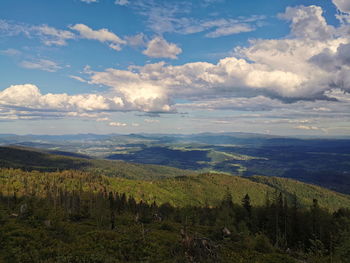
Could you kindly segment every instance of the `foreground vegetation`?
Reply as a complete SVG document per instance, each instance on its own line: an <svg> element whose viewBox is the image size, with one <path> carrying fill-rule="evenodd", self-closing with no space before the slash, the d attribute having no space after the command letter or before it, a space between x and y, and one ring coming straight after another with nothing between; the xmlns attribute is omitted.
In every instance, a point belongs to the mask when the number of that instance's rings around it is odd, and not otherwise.
<svg viewBox="0 0 350 263"><path fill-rule="evenodd" d="M243 179L234 183L239 177L212 175L191 176L187 178L167 179L151 182L108 177L76 171L68 171L48 173L23 171L10 169L0 169L0 262L248 262L270 263L281 262L350 262L350 209L338 208L331 212L320 205L321 201L315 198L305 203L298 195L288 194L283 188L287 189L288 183L272 182L280 187L281 191L261 183ZM175 206L166 202L166 192L171 190L164 190L163 203L143 200L152 185L156 191L161 190L161 183L173 186L173 196L180 195L179 189L191 185L182 192L195 191L195 182L198 182L198 190L206 179L212 185L221 185L221 193L217 192L207 196L216 196L203 205L185 202ZM186 199L175 199L169 194L169 200L177 201ZM201 194L200 190L192 193L193 197ZM347 196L340 195L345 205ZM141 184L149 184L144 189ZM131 194L139 195L135 199ZM244 193L245 189L251 192Z"/></svg>

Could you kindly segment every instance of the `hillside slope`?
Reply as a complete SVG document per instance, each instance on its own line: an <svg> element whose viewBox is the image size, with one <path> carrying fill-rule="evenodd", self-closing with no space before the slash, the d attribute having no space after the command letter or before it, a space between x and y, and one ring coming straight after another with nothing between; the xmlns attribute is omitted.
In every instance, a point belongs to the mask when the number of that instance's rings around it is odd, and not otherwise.
<svg viewBox="0 0 350 263"><path fill-rule="evenodd" d="M342 194L323 188L289 179L270 177L260 177L248 178L223 174L199 174L201 175L186 176L154 181L133 181L120 178L109 178L110 187L119 192L126 192L133 196L138 200L142 200L150 202L154 201L162 203L167 202L176 206L182 206L191 205L196 206L213 205L217 205L224 197L228 192L232 195L234 203L240 204L245 194L249 194L253 205L263 205L267 198L272 199L281 192L291 202L295 193L301 206L311 206L313 199L317 199L320 206L328 209L332 211L342 207L350 207L350 196Z"/></svg>
<svg viewBox="0 0 350 263"><path fill-rule="evenodd" d="M335 207L343 207L350 208L350 196L345 194L340 193L318 186L311 184L306 183L291 179L285 178L275 177L259 176L249 177L253 182L260 183L269 186L278 191L286 195L291 198L295 194L301 203L302 203L311 207L313 199L317 199L322 207L327 207L331 210Z"/></svg>
<svg viewBox="0 0 350 263"><path fill-rule="evenodd" d="M224 198L228 193L232 195L233 202L240 205L242 198L248 193L253 205L263 205L267 199L272 200L278 196L280 192L292 203L292 197L295 192L300 206L311 206L313 198L317 198L319 206L334 211L341 207L350 207L350 197L346 195L341 194L319 187L291 180L278 178L267 178L267 181L262 178L256 177L251 179L238 176L234 176L222 174L206 174L183 176L158 180L133 180L117 177L110 177L78 171L74 171L52 172L48 173L35 171L29 172L13 169L0 169L0 190L3 195L8 195L12 196L15 191L19 195L27 195L34 191L38 195L45 197L47 190L53 187L59 189L72 192L97 192L95 191L125 193L126 196L133 197L138 201L143 201L149 203L157 202L158 204L169 203L174 206L180 207L191 206L217 206Z"/></svg>
<svg viewBox="0 0 350 263"><path fill-rule="evenodd" d="M0 147L1 181L3 186L10 184L15 186L20 193L26 187L24 182L31 182L36 191L44 193L44 182L48 185L55 185L64 189L79 190L84 189L88 190L105 189L116 192L125 193L129 196L133 196L136 200L142 200L148 202L169 203L175 206L194 206L217 205L227 193L231 194L235 203L240 203L245 194L249 194L254 205L263 205L267 198L272 199L281 192L285 197L291 201L295 193L301 206L310 206L313 199L317 199L320 206L333 211L341 207L350 207L350 197L324 188L289 179L263 176L244 177L213 173L201 174L196 174L190 171L163 166L127 163L122 161L113 161L86 159L56 155L24 148ZM10 170L5 168L19 168L23 170ZM60 170L64 172L51 172ZM37 170L32 172L23 171ZM8 190L2 188L3 192Z"/></svg>
<svg viewBox="0 0 350 263"><path fill-rule="evenodd" d="M34 170L48 172L67 170L81 170L90 172L96 174L101 174L114 177L120 177L132 179L142 179L146 180L150 179L171 177L183 175L194 172L165 166L155 165L149 165L129 163L122 161L115 161L99 160L87 158L81 158L69 156L72 153L64 152L56 152L54 154L41 150L31 148L19 147L0 147L0 167L7 168L16 168L28 171Z"/></svg>

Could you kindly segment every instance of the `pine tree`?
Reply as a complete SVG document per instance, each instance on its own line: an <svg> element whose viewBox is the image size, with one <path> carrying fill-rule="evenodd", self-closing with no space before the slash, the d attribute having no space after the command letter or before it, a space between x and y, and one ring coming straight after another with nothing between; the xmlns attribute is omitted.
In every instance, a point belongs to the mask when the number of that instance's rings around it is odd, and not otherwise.
<svg viewBox="0 0 350 263"><path fill-rule="evenodd" d="M246 211L248 215L249 220L250 219L252 214L251 215L252 211L251 211L252 209L251 202L250 198L248 194L246 194L242 200L242 205Z"/></svg>
<svg viewBox="0 0 350 263"><path fill-rule="evenodd" d="M109 203L110 215L110 219L111 229L113 230L115 227L115 202L114 197L112 192L109 192Z"/></svg>

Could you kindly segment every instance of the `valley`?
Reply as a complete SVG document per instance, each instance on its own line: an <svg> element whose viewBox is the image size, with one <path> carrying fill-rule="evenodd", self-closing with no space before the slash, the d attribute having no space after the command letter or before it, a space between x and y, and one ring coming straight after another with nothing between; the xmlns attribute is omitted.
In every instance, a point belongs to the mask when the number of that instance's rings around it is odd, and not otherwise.
<svg viewBox="0 0 350 263"><path fill-rule="evenodd" d="M331 256L334 262L344 263L348 258L350 219L350 196L310 184L287 178L268 176L243 176L236 174L209 172L204 169L190 170L154 164L140 164L118 160L103 160L84 155L55 150L12 146L0 146L0 262L97 262L222 262L297 263L302 261L313 262L328 262ZM226 158L233 161L264 160L263 157L253 157L242 153L220 154L211 152L207 157L219 162ZM204 151L200 148L187 148L164 150L169 153ZM180 166L186 164L186 158L174 157ZM203 155L198 155L198 160L203 160ZM154 158L150 163L159 159Z"/></svg>
<svg viewBox="0 0 350 263"><path fill-rule="evenodd" d="M262 175L289 178L322 186L340 192L350 194L350 140L346 138L340 139L329 139L288 138L255 134L236 133L214 134L208 133L206 134L180 135L146 134L114 135L96 135L92 134L55 136L21 136L7 135L0 136L0 145L11 145L46 149L48 153L57 153L63 155L82 157L86 159L111 160L117 160L141 164L152 164L166 166L184 170L190 170L201 173L214 172L246 176Z"/></svg>

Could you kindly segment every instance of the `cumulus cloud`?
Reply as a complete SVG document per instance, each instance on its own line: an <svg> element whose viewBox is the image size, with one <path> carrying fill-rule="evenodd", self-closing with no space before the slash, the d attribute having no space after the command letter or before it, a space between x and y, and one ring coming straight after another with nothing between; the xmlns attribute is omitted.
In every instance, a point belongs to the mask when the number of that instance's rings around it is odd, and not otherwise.
<svg viewBox="0 0 350 263"><path fill-rule="evenodd" d="M271 112L275 110L286 110L305 119L305 114L333 117L347 114L350 103L350 56L350 38L343 34L345 25L338 27L328 26L319 7L315 6L287 8L280 17L290 23L291 34L282 39L252 40L249 46L235 49L232 56L221 59L217 63L195 62L174 66L162 62L140 66L133 66L126 70L110 68L100 71L96 71L89 68L84 71L88 83L94 85L103 85L109 88L106 94L84 94L78 95L56 94L41 94L38 87L21 85L12 86L0 93L0 101L4 107L23 107L27 109L52 109L56 111L84 112L89 111L122 111L131 110L156 113L175 112L177 108L186 109L223 109ZM175 44L169 43L160 36L149 41L145 54L156 57L176 58L181 50ZM123 45L122 40L109 30L94 30L84 25L74 26L84 38L94 39L108 44ZM225 24L225 21L217 21L209 26ZM179 100L186 100L191 102L173 104ZM297 124L319 127L315 125Z"/></svg>
<svg viewBox="0 0 350 263"><path fill-rule="evenodd" d="M47 93L49 94L42 94L38 87L32 84L25 84L23 85L13 85L0 92L0 108L3 112L3 116L9 116L11 111L11 116L15 116L14 113L23 110L31 112L37 116L44 115L42 116L62 117L66 116L77 117L101 117L96 113L106 113L116 111L132 111L155 112L170 112L172 108L156 95L148 94L147 90L140 90L141 93L133 97L131 92L130 94L111 90L108 94L85 94L69 95L65 93L57 94ZM51 115L46 114L50 111ZM26 117L30 117L29 113Z"/></svg>
<svg viewBox="0 0 350 263"><path fill-rule="evenodd" d="M26 84L22 85L13 85L0 92L0 105L16 108L25 108L29 110L52 110L69 112L72 111L92 111L115 110L119 110L123 109L123 102L121 98L117 97L106 97L96 94L89 94L69 95L64 93L60 94L52 94L50 93L43 95L37 86L30 84Z"/></svg>
<svg viewBox="0 0 350 263"><path fill-rule="evenodd" d="M194 62L176 66L168 65L163 62L137 67L127 70L108 69L103 72L92 72L90 83L109 86L131 97L139 90L144 90L163 101L173 98L191 99L193 101L220 97L225 98L244 96L249 97L263 96L288 102L302 100L328 100L326 92L337 87L343 90L350 90L350 79L348 71L349 38L334 33L337 29L328 26L322 16L322 9L316 6L302 7L288 8L281 18L289 20L291 24L292 35L286 39L258 40L251 41L251 46L235 49L234 56L221 59L216 64L204 62ZM158 37L151 41L146 53L161 56L166 56L160 52L161 48L152 49L161 45L156 45L162 39ZM319 29L315 30L315 25L319 24Z"/></svg>
<svg viewBox="0 0 350 263"><path fill-rule="evenodd" d="M20 61L20 66L29 69L36 69L51 72L55 72L63 67L59 66L56 62L50 60L44 59L39 59L31 61L25 60L21 62Z"/></svg>
<svg viewBox="0 0 350 263"><path fill-rule="evenodd" d="M98 30L94 30L86 25L84 24L74 24L76 25L69 27L72 29L79 32L81 38L96 40L103 43L108 43L109 47L118 51L121 50L121 45L126 44L126 41L121 39L121 38L112 32L111 32L107 29L103 28Z"/></svg>
<svg viewBox="0 0 350 263"><path fill-rule="evenodd" d="M139 74L128 71L124 71L115 69L108 69L104 72L100 72L90 71L90 84L104 85L111 88L110 92L121 95L123 99L129 106L129 107L140 111L151 112L169 112L174 110L169 103L169 99L167 95L167 91L164 86L159 83L150 81L146 79L140 78Z"/></svg>
<svg viewBox="0 0 350 263"><path fill-rule="evenodd" d="M149 42L147 46L147 49L143 51L143 55L144 54L150 57L159 58L167 58L176 59L178 54L182 53L182 49L177 46L176 44L167 42L166 40L161 37L156 37L149 41Z"/></svg>
<svg viewBox="0 0 350 263"><path fill-rule="evenodd" d="M142 108L146 105L154 105L155 100L166 109L172 108L171 103L172 99L184 99L192 101L186 105L176 104L176 107L186 107L212 109L223 109L265 111L276 109L286 109L290 110L294 107L320 115L320 108L329 108L321 114L331 114L335 112L346 112L347 104L339 99L334 90L338 89L344 92L350 92L349 67L349 38L342 35L338 28L331 27L326 24L322 14L322 9L316 6L287 8L285 13L279 16L290 22L292 34L285 39L253 40L248 47L236 48L234 52L234 56L221 59L216 64L205 62L194 62L176 66L168 65L163 62L132 67L128 70L108 69L102 72L90 71L90 83L107 86L129 98ZM152 100L147 100L147 96L143 96L140 100L137 94L152 94ZM315 23L319 25L319 31L315 33ZM144 103L146 101L153 103Z"/></svg>
<svg viewBox="0 0 350 263"><path fill-rule="evenodd" d="M308 39L324 40L330 38L333 32L333 27L328 25L323 15L323 11L321 7L312 5L312 6L287 7L285 13L279 15L280 18L287 20L292 22L291 25L292 34L297 37Z"/></svg>
<svg viewBox="0 0 350 263"><path fill-rule="evenodd" d="M133 72L113 69L109 69L104 72L93 72L91 75L91 83L104 85L117 88L126 92L147 89L150 94L156 94L171 95L175 97L188 98L195 100L205 97L217 97L219 93L222 97L235 96L240 93L250 94L271 93L282 97L297 98L301 97L310 98L315 93L320 93L319 89L315 90L311 89L305 89L303 84L308 81L307 76L280 69L272 69L265 65L257 63L250 63L246 60L233 57L229 57L219 61L217 64L202 62L189 63L178 66L165 65L164 63L149 64L142 67L133 67Z"/></svg>
<svg viewBox="0 0 350 263"><path fill-rule="evenodd" d="M317 66L325 71L329 72L328 81L329 85L333 85L342 89L346 91L350 91L350 76L349 72L350 68L350 43L346 44L340 43L336 50L331 50L327 48L318 54L310 58L310 62Z"/></svg>

